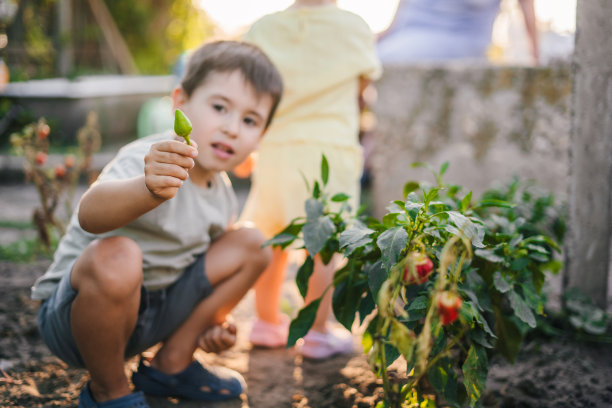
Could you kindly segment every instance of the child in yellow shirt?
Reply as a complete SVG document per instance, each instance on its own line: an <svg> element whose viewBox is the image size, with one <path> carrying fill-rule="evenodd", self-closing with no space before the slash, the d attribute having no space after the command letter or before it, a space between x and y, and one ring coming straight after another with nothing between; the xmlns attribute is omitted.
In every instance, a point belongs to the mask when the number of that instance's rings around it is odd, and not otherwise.
<svg viewBox="0 0 612 408"><path fill-rule="evenodd" d="M303 180L304 175L310 183L320 177L321 156L325 153L330 165L328 192L332 194L342 192L351 196L350 204L353 209L357 209L363 165L362 152L358 139L359 121L358 97L367 84L380 75L381 68L375 52L375 38L365 21L355 14L338 8L335 1L315 0L297 0L286 10L265 16L253 24L242 40L255 44L265 52L282 74L285 90L273 123L259 146L257 162L252 177L252 185L241 220L253 222L268 238L274 236L295 218L304 215L304 204L310 194ZM276 248L271 264L256 283L256 310L258 318L253 327L250 340L255 345L267 347L280 347L286 344L288 329L288 318L280 313L280 294L288 261L288 252ZM304 356L317 359L326 358L334 354L352 351L352 335L334 330L327 323L331 310L331 290L321 302L312 330L305 336L301 352ZM335 258L326 266L316 255L314 272L310 280L306 303L319 298L331 281L340 259Z"/></svg>

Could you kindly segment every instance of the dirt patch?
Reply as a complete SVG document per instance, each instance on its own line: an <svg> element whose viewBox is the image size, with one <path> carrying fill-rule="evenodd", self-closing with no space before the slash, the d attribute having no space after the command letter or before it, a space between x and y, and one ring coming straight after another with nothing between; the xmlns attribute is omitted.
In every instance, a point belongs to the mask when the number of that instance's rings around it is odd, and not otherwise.
<svg viewBox="0 0 612 408"><path fill-rule="evenodd" d="M340 356L321 362L304 360L293 350L268 350L252 348L246 337L251 326L252 300L248 295L234 313L239 329L239 339L236 347L218 356L201 353L197 358L214 363L220 363L242 372L248 382L248 391L242 399L223 403L207 404L156 398L147 398L152 408L180 407L241 407L268 408L373 407L382 390L381 383L372 373L363 355ZM483 405L490 407L612 407L612 345L580 343L558 339L545 339L539 338L528 342L513 366L496 357L492 360L487 390L483 397ZM29 288L48 266L48 262L38 262L25 265L0 262L0 404L5 407L71 407L77 405L79 391L88 379L87 371L70 368L51 355L40 339L36 325L37 304L29 299ZM136 360L132 359L125 365L128 371L135 369Z"/></svg>

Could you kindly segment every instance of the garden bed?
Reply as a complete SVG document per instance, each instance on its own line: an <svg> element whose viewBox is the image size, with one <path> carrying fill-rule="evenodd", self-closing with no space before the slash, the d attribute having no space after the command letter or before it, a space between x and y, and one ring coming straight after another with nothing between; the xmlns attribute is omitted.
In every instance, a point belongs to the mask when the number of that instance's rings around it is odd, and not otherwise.
<svg viewBox="0 0 612 408"><path fill-rule="evenodd" d="M235 314L239 329L239 341L235 348L218 356L198 355L205 360L222 363L243 373L248 381L248 391L244 399L213 405L217 407L256 407L270 408L283 407L372 407L382 391L381 385L371 372L365 357L357 353L350 356L339 356L323 362L305 361L292 350L272 350L252 349L246 338L252 319L252 299L250 294L238 307ZM537 337L529 339L513 365L497 358L492 359L486 391L482 400L484 407L612 407L612 344L582 343L569 340ZM35 322L36 304L29 299L29 289L36 278L42 274L48 265L48 260L25 264L0 262L0 377L0 400L5 407L71 407L77 404L79 390L88 379L86 371L68 368L48 351L39 337ZM171 400L149 398L150 407L199 407L203 404ZM128 369L133 368L136 361L132 360L127 365Z"/></svg>

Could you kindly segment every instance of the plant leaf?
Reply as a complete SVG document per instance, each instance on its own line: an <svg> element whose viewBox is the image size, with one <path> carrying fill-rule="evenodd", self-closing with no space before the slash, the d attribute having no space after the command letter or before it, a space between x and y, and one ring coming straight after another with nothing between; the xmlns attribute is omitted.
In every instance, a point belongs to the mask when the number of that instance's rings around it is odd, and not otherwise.
<svg viewBox="0 0 612 408"><path fill-rule="evenodd" d="M326 186L328 182L329 174L329 166L328 161L325 155L322 155L321 168L321 178L324 186Z"/></svg>
<svg viewBox="0 0 612 408"><path fill-rule="evenodd" d="M344 193L339 193L332 196L331 201L336 202L342 202L347 201L350 197L350 196Z"/></svg>
<svg viewBox="0 0 612 408"><path fill-rule="evenodd" d="M376 299L378 298L378 293L383 283L387 278L387 274L385 270L382 265L382 261L380 259L372 264L366 264L364 267L364 271L368 276L368 284L373 298Z"/></svg>
<svg viewBox="0 0 612 408"><path fill-rule="evenodd" d="M377 239L377 244L382 253L382 263L388 270L397 263L402 250L406 247L408 240L408 235L403 227L394 227L383 232Z"/></svg>
<svg viewBox="0 0 612 408"><path fill-rule="evenodd" d="M345 280L335 287L332 299L332 306L334 314L338 322L344 326L347 330L351 331L354 319L360 303L362 292L367 289L367 285L352 285Z"/></svg>
<svg viewBox="0 0 612 408"><path fill-rule="evenodd" d="M295 319L291 323L289 329L289 333L286 347L289 348L295 345L298 339L303 338L313 325L315 319L318 307L321 300L320 298L313 301L301 309Z"/></svg>
<svg viewBox="0 0 612 408"><path fill-rule="evenodd" d="M327 241L332 235L335 229L334 224L328 216L323 216L313 220L309 219L303 228L303 237L305 246L309 253L313 256L324 248Z"/></svg>
<svg viewBox="0 0 612 408"><path fill-rule="evenodd" d="M313 272L314 267L314 263L313 259L310 255L306 257L304 262L298 270L296 276L296 284L302 298L305 298L307 292L309 279Z"/></svg>
<svg viewBox="0 0 612 408"><path fill-rule="evenodd" d="M404 200L411 193L419 189L420 185L418 182L414 181L409 181L404 185L403 190L403 194Z"/></svg>
<svg viewBox="0 0 612 408"><path fill-rule="evenodd" d="M512 289L512 285L508 282L506 280L498 270L494 274L493 278L494 278L493 282L495 287L499 292L504 293L508 292Z"/></svg>
<svg viewBox="0 0 612 408"><path fill-rule="evenodd" d="M464 384L469 397L471 406L475 406L480 399L485 387L486 380L488 373L488 360L484 348L471 344L468 354L462 368L464 376Z"/></svg>
<svg viewBox="0 0 612 408"><path fill-rule="evenodd" d="M364 246L373 240L368 236L376 231L366 227L362 224L356 224L356 225L344 231L340 234L339 240L340 244L340 248L346 248L345 255L348 256L356 249L360 247Z"/></svg>
<svg viewBox="0 0 612 408"><path fill-rule="evenodd" d="M524 300L514 291L510 291L508 295L509 300L512 308L515 312L518 318L533 328L537 327L536 326L536 320L534 315L532 311Z"/></svg>

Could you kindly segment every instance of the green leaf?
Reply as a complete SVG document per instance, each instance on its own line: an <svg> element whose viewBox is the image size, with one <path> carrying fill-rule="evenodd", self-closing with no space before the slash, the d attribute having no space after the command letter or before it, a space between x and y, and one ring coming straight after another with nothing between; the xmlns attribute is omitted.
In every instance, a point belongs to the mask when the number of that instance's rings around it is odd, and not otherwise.
<svg viewBox="0 0 612 408"><path fill-rule="evenodd" d="M506 281L506 280L498 270L494 274L494 278L493 282L495 287L499 292L504 293L508 292L512 289L512 285Z"/></svg>
<svg viewBox="0 0 612 408"><path fill-rule="evenodd" d="M319 201L312 198L308 198L305 203L305 210L307 219L316 219L322 216L324 211L324 205Z"/></svg>
<svg viewBox="0 0 612 408"><path fill-rule="evenodd" d="M511 269L514 271L519 271L525 268L529 263L529 258L525 257L521 257L513 260L511 264Z"/></svg>
<svg viewBox="0 0 612 408"><path fill-rule="evenodd" d="M389 343L385 343L384 347L385 349L385 354L387 362L387 367L388 367L400 357L401 355L400 351L395 347Z"/></svg>
<svg viewBox="0 0 612 408"><path fill-rule="evenodd" d="M504 262L504 258L495 254L491 249L476 249L474 252L475 255L487 260L488 261L494 263L500 263Z"/></svg>
<svg viewBox="0 0 612 408"><path fill-rule="evenodd" d="M368 236L376 231L366 227L362 224L356 224L356 225L344 231L340 234L339 240L340 244L340 248L346 248L345 255L348 256L356 249L360 247L364 246L373 240Z"/></svg>
<svg viewBox="0 0 612 408"><path fill-rule="evenodd" d="M333 234L335 227L329 216L324 216L312 221L310 220L303 226L303 235L305 246L309 253L313 256L324 248L327 241Z"/></svg>
<svg viewBox="0 0 612 408"><path fill-rule="evenodd" d="M382 267L382 262L380 259L372 264L368 264L364 266L364 271L368 276L368 284L373 298L376 299L378 298L378 293L383 283L387 279L387 275L386 270Z"/></svg>
<svg viewBox="0 0 612 408"><path fill-rule="evenodd" d="M332 306L334 314L338 322L344 326L348 331L352 330L352 326L360 303L362 293L368 288L364 285L353 285L344 281L334 288L332 300Z"/></svg>
<svg viewBox="0 0 612 408"><path fill-rule="evenodd" d="M414 333L403 324L395 319L391 320L391 330L389 340L394 347L402 354L407 361L411 361L413 357L414 348L416 343L415 340L416 338Z"/></svg>
<svg viewBox="0 0 612 408"><path fill-rule="evenodd" d="M321 168L321 177L324 186L327 185L329 176L329 166L328 161L325 155L322 155Z"/></svg>
<svg viewBox="0 0 612 408"><path fill-rule="evenodd" d="M276 246L281 246L279 247L284 248L286 247L296 240L298 237L294 235L285 233L280 233L271 239L267 241L263 244L264 247L269 245Z"/></svg>
<svg viewBox="0 0 612 408"><path fill-rule="evenodd" d="M458 212L454 211L447 211L450 221L472 241L472 245L478 248L484 248L483 239L484 241L485 231L483 226L475 223L470 219L464 215Z"/></svg>
<svg viewBox="0 0 612 408"><path fill-rule="evenodd" d="M417 296L413 301L409 303L405 309L408 314L408 321L417 321L426 316L427 310L429 305L429 301L427 296Z"/></svg>
<svg viewBox="0 0 612 408"><path fill-rule="evenodd" d="M443 176L446 172L449 166L449 162L447 161L443 163L440 169L439 176Z"/></svg>
<svg viewBox="0 0 612 408"><path fill-rule="evenodd" d="M474 342L486 348L492 349L494 347L489 341L486 337L484 331L475 329L471 329L467 334L468 338Z"/></svg>
<svg viewBox="0 0 612 408"><path fill-rule="evenodd" d="M460 405L457 399L457 376L453 368L451 358L443 357L428 370L428 377L431 384L438 393L444 396L444 397L449 404L450 402L453 407L459 407Z"/></svg>
<svg viewBox="0 0 612 408"><path fill-rule="evenodd" d="M404 200L411 193L419 189L420 185L418 182L414 181L409 181L404 185L403 190L403 194Z"/></svg>
<svg viewBox="0 0 612 408"><path fill-rule="evenodd" d="M318 198L317 199L321 197L321 189L318 181L315 181L313 186L313 190L312 194L314 198Z"/></svg>
<svg viewBox="0 0 612 408"><path fill-rule="evenodd" d="M342 202L346 201L351 197L348 195L343 193L339 193L332 196L331 201L336 202Z"/></svg>
<svg viewBox="0 0 612 408"><path fill-rule="evenodd" d="M371 292L366 291L365 296L361 300L359 307L360 325L363 324L367 316L371 314L372 311L374 311L376 304L373 297Z"/></svg>
<svg viewBox="0 0 612 408"><path fill-rule="evenodd" d="M509 208L507 209L513 208L517 205L506 201L499 200L493 199L484 199L476 203L476 207L490 207Z"/></svg>
<svg viewBox="0 0 612 408"><path fill-rule="evenodd" d="M534 315L532 311L522 297L520 297L518 293L514 291L510 291L508 295L509 300L512 308L515 312L516 316L531 327L534 328L536 327L536 320Z"/></svg>
<svg viewBox="0 0 612 408"><path fill-rule="evenodd" d="M460 206L462 212L465 212L468 208L472 198L472 191L469 191L461 201Z"/></svg>
<svg viewBox="0 0 612 408"><path fill-rule="evenodd" d="M462 368L464 376L464 384L469 397L471 406L475 406L480 399L485 388L486 380L488 373L488 361L485 349L484 348L471 344L468 354Z"/></svg>
<svg viewBox="0 0 612 408"><path fill-rule="evenodd" d="M287 348L294 346L299 339L305 336L312 326L316 317L317 310L321 300L320 298L313 301L301 309L295 319L290 323L289 332L287 343Z"/></svg>
<svg viewBox="0 0 612 408"><path fill-rule="evenodd" d="M297 272L296 277L296 282L297 286L302 298L305 298L307 292L309 279L313 272L314 268L314 262L312 256L307 256L304 262Z"/></svg>
<svg viewBox="0 0 612 408"><path fill-rule="evenodd" d="M382 253L382 261L384 266L389 269L396 264L402 251L406 246L408 242L408 234L403 227L394 227L383 232L377 239L377 244Z"/></svg>

